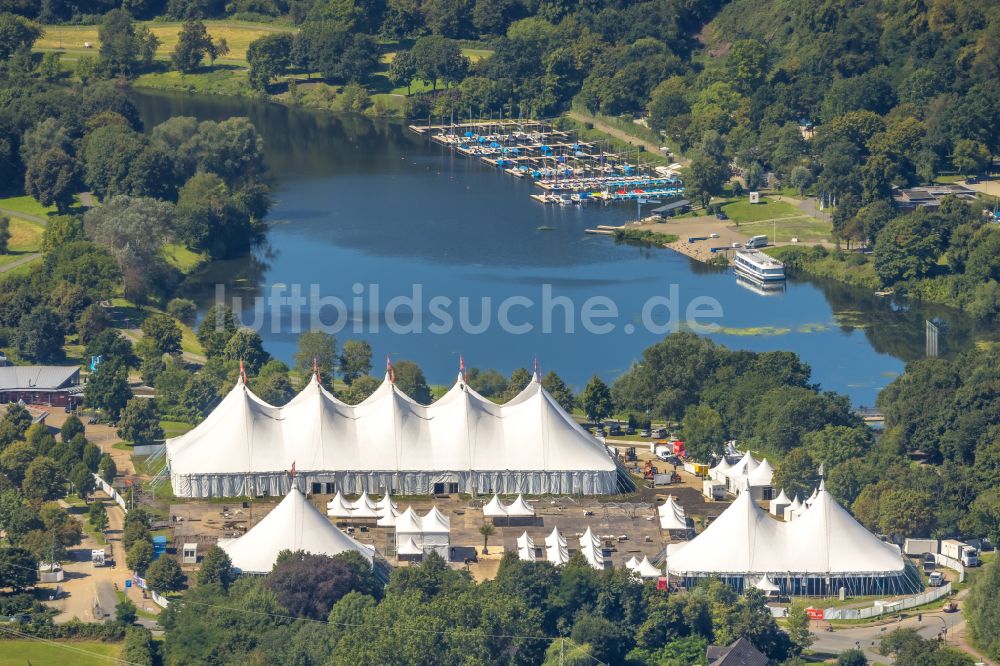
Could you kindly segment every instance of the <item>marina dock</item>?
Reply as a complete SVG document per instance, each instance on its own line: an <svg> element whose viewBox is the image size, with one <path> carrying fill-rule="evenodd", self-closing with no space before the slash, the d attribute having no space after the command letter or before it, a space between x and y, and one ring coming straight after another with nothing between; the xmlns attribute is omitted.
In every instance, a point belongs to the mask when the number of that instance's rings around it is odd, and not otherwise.
<svg viewBox="0 0 1000 666"><path fill-rule="evenodd" d="M445 124L409 125L410 130L465 157L479 159L511 176L530 179L544 192L530 195L535 200L541 203L568 206L599 202L606 203L675 197L683 194L685 188L675 165L670 167L641 165L638 152L625 154L604 150L601 144L590 141L582 141L572 132L558 128L546 121L523 119L489 119Z"/></svg>

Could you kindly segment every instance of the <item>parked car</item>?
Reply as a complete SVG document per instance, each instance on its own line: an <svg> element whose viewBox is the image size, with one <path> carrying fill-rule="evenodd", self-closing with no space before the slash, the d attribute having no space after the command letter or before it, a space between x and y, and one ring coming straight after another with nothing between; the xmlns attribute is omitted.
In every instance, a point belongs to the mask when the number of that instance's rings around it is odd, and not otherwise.
<svg viewBox="0 0 1000 666"><path fill-rule="evenodd" d="M936 571L931 573L928 577L928 587L938 587L944 584L944 576L939 572Z"/></svg>
<svg viewBox="0 0 1000 666"><path fill-rule="evenodd" d="M645 429L640 432L640 436L646 438L652 437L652 433L649 429Z"/></svg>
<svg viewBox="0 0 1000 666"><path fill-rule="evenodd" d="M710 238L718 238L720 237L718 233L711 233L710 236Z"/></svg>
<svg viewBox="0 0 1000 666"><path fill-rule="evenodd" d="M725 220L729 218L728 217L727 214L723 211L719 210L716 214L717 219L721 220Z"/></svg>

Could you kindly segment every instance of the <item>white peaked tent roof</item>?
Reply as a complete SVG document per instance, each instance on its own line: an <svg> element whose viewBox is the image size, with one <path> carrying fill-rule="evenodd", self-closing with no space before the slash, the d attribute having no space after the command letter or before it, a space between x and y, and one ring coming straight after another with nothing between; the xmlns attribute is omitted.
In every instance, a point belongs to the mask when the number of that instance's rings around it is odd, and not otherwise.
<svg viewBox="0 0 1000 666"><path fill-rule="evenodd" d="M590 527L588 526L584 534L580 538L580 542L581 548L593 547L595 548L600 547L600 541L593 533Z"/></svg>
<svg viewBox="0 0 1000 666"><path fill-rule="evenodd" d="M422 549L418 546L412 537L409 537L403 544L398 547L397 552L398 555L405 555L409 556L416 555L422 555L423 553Z"/></svg>
<svg viewBox="0 0 1000 666"><path fill-rule="evenodd" d="M666 502L658 507L658 515L661 529L670 530L683 530L687 528L686 514L684 510L675 500L672 496L668 496Z"/></svg>
<svg viewBox="0 0 1000 666"><path fill-rule="evenodd" d="M526 502L521 494L518 494L517 498L509 505L506 508L507 515L513 517L531 517L535 515L534 508Z"/></svg>
<svg viewBox="0 0 1000 666"><path fill-rule="evenodd" d="M789 521L797 516L801 510L805 508L803 503L800 500L799 496L796 496L794 500L784 509L783 518L787 521Z"/></svg>
<svg viewBox="0 0 1000 666"><path fill-rule="evenodd" d="M804 505L807 507L811 506L816 499L819 493L820 489L816 487L810 497L805 500Z"/></svg>
<svg viewBox="0 0 1000 666"><path fill-rule="evenodd" d="M774 470L765 457L761 462L753 471L748 474L749 483L751 487L762 486L770 486L772 482Z"/></svg>
<svg viewBox="0 0 1000 666"><path fill-rule="evenodd" d="M734 478L747 475L756 469L759 464L757 460L752 455L748 449L744 454L740 461L731 466L725 473L727 477Z"/></svg>
<svg viewBox="0 0 1000 666"><path fill-rule="evenodd" d="M567 542L564 536L559 532L558 527L554 527L551 533L545 537L545 541L546 547L560 546L564 548L567 547Z"/></svg>
<svg viewBox="0 0 1000 666"><path fill-rule="evenodd" d="M377 526L384 527L395 527L396 523L396 519L401 513L391 506L387 508L379 510L379 517L376 523Z"/></svg>
<svg viewBox="0 0 1000 666"><path fill-rule="evenodd" d="M902 573L904 564L898 547L883 542L871 534L843 509L826 490L821 488L811 510L802 513L794 522L784 523L772 519L753 502L749 493L743 493L703 532L690 542L668 546L668 563L670 571L678 575L721 574L770 574L777 577L792 574L821 575L888 575Z"/></svg>
<svg viewBox="0 0 1000 666"><path fill-rule="evenodd" d="M651 578L660 577L664 575L662 571L652 564L648 558L648 556L644 556L643 560L639 562L635 570L642 578Z"/></svg>
<svg viewBox="0 0 1000 666"><path fill-rule="evenodd" d="M483 513L484 517L497 517L506 516L507 512L498 495L494 494L493 498L483 508Z"/></svg>
<svg viewBox="0 0 1000 666"><path fill-rule="evenodd" d="M279 552L283 550L300 550L315 554L334 555L349 551L358 552L371 562L373 555L372 551L335 527L314 507L309 503L301 492L293 487L286 497L256 525L241 537L220 545L231 558L233 566L246 573L269 573L273 567Z"/></svg>
<svg viewBox="0 0 1000 666"><path fill-rule="evenodd" d="M599 570L604 570L604 559L603 552L599 549L591 547L580 548L585 558L592 568Z"/></svg>
<svg viewBox="0 0 1000 666"><path fill-rule="evenodd" d="M569 554L566 545L556 545L546 547L546 559L550 562L557 565L562 565L569 561Z"/></svg>
<svg viewBox="0 0 1000 666"><path fill-rule="evenodd" d="M532 538L525 532L521 536L517 538L517 546L520 550L520 548L525 548L534 549L534 543Z"/></svg>
<svg viewBox="0 0 1000 666"><path fill-rule="evenodd" d="M757 589L766 592L776 592L780 590L779 586L772 582L766 574L753 585Z"/></svg>
<svg viewBox="0 0 1000 666"><path fill-rule="evenodd" d="M634 556L633 556L624 563L625 568L631 570L635 570L639 565L640 561Z"/></svg>
<svg viewBox="0 0 1000 666"><path fill-rule="evenodd" d="M351 519L375 519L379 517L379 513L374 506L372 506L366 503L362 503L351 511Z"/></svg>
<svg viewBox="0 0 1000 666"><path fill-rule="evenodd" d="M723 456L717 465L709 470L709 477L718 481L720 476L725 476L726 472L732 467L725 456Z"/></svg>
<svg viewBox="0 0 1000 666"><path fill-rule="evenodd" d="M298 395L282 407L271 406L253 394L240 378L212 413L196 428L165 443L173 477L280 472L286 471L294 460L300 473L372 470L411 472L451 470L572 472L576 471L616 473L615 463L605 448L564 411L535 377L523 391L504 405L497 405L469 388L461 377L446 394L429 406L420 405L401 392L387 376L377 390L363 402L353 406L343 403L323 388L314 376Z"/></svg>
<svg viewBox="0 0 1000 666"><path fill-rule="evenodd" d="M535 561L535 553L533 548L523 548L518 548L518 556L520 560L525 561Z"/></svg>
<svg viewBox="0 0 1000 666"><path fill-rule="evenodd" d="M377 507L375 503L370 500L367 491L363 491L359 498L352 503L351 504L351 508L356 510L364 507L374 512Z"/></svg>
<svg viewBox="0 0 1000 666"><path fill-rule="evenodd" d="M338 491L332 499L327 504L327 515L331 517L338 517L342 518L351 517L353 514L348 502L346 502L340 492Z"/></svg>
<svg viewBox="0 0 1000 666"><path fill-rule="evenodd" d="M422 534L422 523L421 519L411 507L407 507L407 509L395 518L395 526L397 534Z"/></svg>
<svg viewBox="0 0 1000 666"><path fill-rule="evenodd" d="M396 516L398 513L398 506L395 501L392 500L391 494L387 492L376 504L376 508L383 512L386 508L390 507L393 509L397 510Z"/></svg>
<svg viewBox="0 0 1000 666"><path fill-rule="evenodd" d="M421 533L426 534L446 534L450 533L450 519L440 512L435 505L425 515L420 518L421 524Z"/></svg>
<svg viewBox="0 0 1000 666"><path fill-rule="evenodd" d="M779 505L783 505L787 506L791 504L791 502L787 496L784 490L782 489L777 497L773 498L770 502L770 506L773 514L775 508Z"/></svg>

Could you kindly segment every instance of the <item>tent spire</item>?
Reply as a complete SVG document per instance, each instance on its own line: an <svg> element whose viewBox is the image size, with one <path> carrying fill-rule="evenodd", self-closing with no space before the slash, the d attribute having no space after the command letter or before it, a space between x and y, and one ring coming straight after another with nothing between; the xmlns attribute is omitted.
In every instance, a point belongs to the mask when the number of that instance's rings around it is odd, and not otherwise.
<svg viewBox="0 0 1000 666"><path fill-rule="evenodd" d="M388 376L390 380L394 385L395 382L394 370L389 353L386 356L386 371Z"/></svg>
<svg viewBox="0 0 1000 666"><path fill-rule="evenodd" d="M467 374L463 356L460 352L460 369L459 367L461 377L463 382L467 383Z"/></svg>
<svg viewBox="0 0 1000 666"><path fill-rule="evenodd" d="M313 362L313 374L316 379L317 383L321 383L320 374L318 368L318 361L317 356L314 355Z"/></svg>
<svg viewBox="0 0 1000 666"><path fill-rule="evenodd" d="M536 353L534 357L533 370L533 377L534 381L540 381L539 367L538 358Z"/></svg>
<svg viewBox="0 0 1000 666"><path fill-rule="evenodd" d="M240 375L244 385L247 384L247 376L245 366L243 359L241 359L239 365Z"/></svg>

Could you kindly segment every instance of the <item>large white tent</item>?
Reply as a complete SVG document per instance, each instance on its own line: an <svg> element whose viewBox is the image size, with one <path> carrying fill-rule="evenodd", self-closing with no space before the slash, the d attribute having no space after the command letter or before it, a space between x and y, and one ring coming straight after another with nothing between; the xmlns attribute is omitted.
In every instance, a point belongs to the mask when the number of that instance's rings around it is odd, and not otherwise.
<svg viewBox="0 0 1000 666"><path fill-rule="evenodd" d="M312 505L298 489L293 487L282 501L256 525L245 534L237 539L219 541L220 547L228 553L234 567L247 574L265 574L270 572L281 550L301 551L332 556L344 552L355 551L371 561L373 557L373 551L338 529Z"/></svg>
<svg viewBox="0 0 1000 666"><path fill-rule="evenodd" d="M342 493L387 492L422 495L453 488L465 493L611 494L617 491L617 465L607 450L568 415L534 377L523 391L504 405L497 405L469 388L461 377L445 395L429 406L420 405L401 392L388 376L370 397L354 407L339 401L314 379L284 407L271 406L252 393L241 379L206 419L190 432L167 441L166 448L173 490L182 497L219 497L286 493L291 484L288 470L294 465L302 482L332 484Z"/></svg>
<svg viewBox="0 0 1000 666"><path fill-rule="evenodd" d="M784 594L836 594L841 585L851 594L877 594L906 592L920 587L919 577L915 581L897 546L883 542L868 532L821 486L811 506L792 523L779 522L759 508L748 493L744 492L703 532L690 542L667 545L667 566L670 573L690 581L710 576L723 578L741 590L765 575L779 586Z"/></svg>

